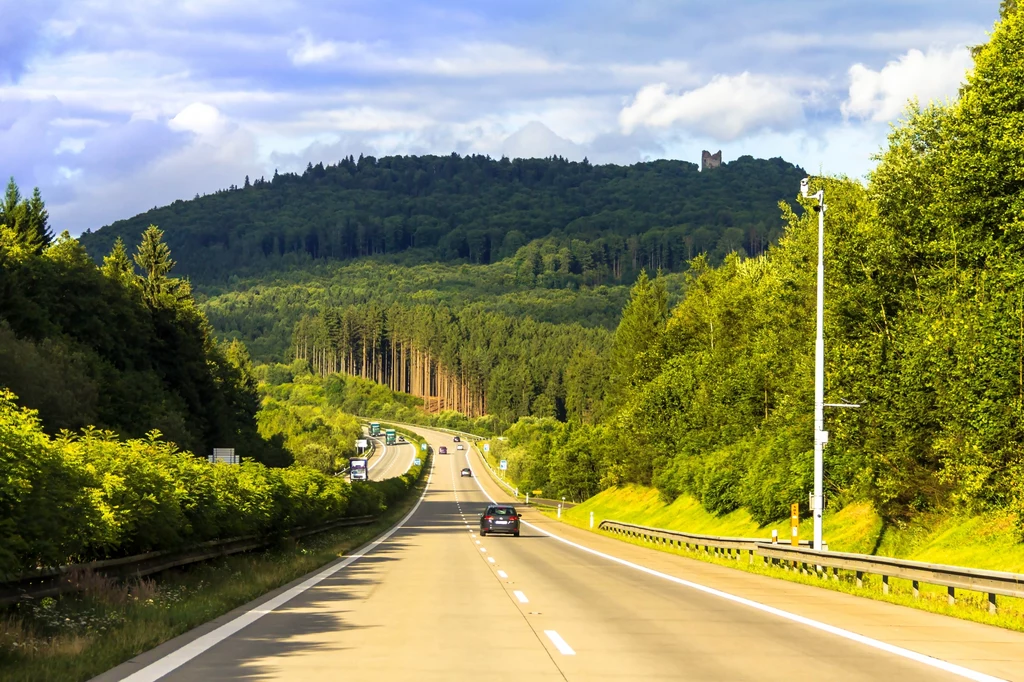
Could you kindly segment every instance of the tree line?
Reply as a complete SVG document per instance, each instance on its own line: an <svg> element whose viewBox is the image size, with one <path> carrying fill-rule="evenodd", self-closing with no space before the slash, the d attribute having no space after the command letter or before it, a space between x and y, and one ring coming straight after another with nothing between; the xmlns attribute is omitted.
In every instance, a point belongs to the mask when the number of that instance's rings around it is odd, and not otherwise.
<svg viewBox="0 0 1024 682"><path fill-rule="evenodd" d="M260 275L269 270L371 256L386 257L402 262L432 260L489 264L511 257L532 241L550 237L570 251L559 263L558 271L582 276L589 283L632 281L640 268L677 270L698 253L709 253L715 262L736 249L756 256L781 234L774 207L804 172L781 159L761 160L744 157L705 174L688 162L664 160L624 166L569 162L563 159L501 159L453 154L449 156L348 157L333 165L311 164L302 175L287 173L153 210L82 235L82 242L97 261L120 237L132 248L146 224L161 224L185 274L200 283L224 282L233 274Z"/></svg>

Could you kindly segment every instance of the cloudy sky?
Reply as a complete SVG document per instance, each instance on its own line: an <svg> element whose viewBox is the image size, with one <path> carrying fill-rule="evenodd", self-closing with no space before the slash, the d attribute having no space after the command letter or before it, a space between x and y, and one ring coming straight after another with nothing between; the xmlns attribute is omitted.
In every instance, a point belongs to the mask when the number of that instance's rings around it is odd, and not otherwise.
<svg viewBox="0 0 1024 682"><path fill-rule="evenodd" d="M967 47L984 41L998 14L998 0L514 0L0 0L0 174L42 189L56 228L78 233L153 207L243 182L243 178L303 169L308 161L334 162L349 154L479 153L492 155L589 157L592 162L630 163L655 157L699 161L701 149L722 150L727 161L741 155L780 156L812 171L862 176L909 97L927 100L953 96L971 63Z"/></svg>

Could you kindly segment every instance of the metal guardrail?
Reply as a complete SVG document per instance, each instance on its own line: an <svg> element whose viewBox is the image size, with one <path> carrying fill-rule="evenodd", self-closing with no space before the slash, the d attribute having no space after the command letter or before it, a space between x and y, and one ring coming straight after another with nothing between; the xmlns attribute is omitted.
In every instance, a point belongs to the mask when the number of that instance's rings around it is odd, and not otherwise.
<svg viewBox="0 0 1024 682"><path fill-rule="evenodd" d="M923 562L880 556L849 553L817 551L809 548L788 547L784 545L759 544L755 550L757 555L775 563L787 561L794 567L798 565L806 572L811 567L817 572L827 573L831 567L833 579L838 580L838 570L854 571L858 587L863 586L863 574L881 575L883 593L889 594L889 578L897 578L911 581L913 596L919 597L921 583L947 587L947 600L952 606L956 599L955 590L959 588L986 594L990 613L996 613L996 595L1024 598L1024 574L988 570Z"/></svg>
<svg viewBox="0 0 1024 682"><path fill-rule="evenodd" d="M890 577L910 581L914 598L920 597L920 583L946 587L948 603L955 604L957 588L986 594L989 612L997 613L996 596L1024 598L1024 574L929 563L882 556L814 550L805 539L799 546L775 544L763 539L701 535L648 527L604 519L598 527L611 533L677 549L700 550L738 560L746 550L751 564L759 556L763 562L828 578L830 568L832 580L839 580L839 570L851 572L858 587L862 587L865 574L881 576L883 594L890 594Z"/></svg>
<svg viewBox="0 0 1024 682"><path fill-rule="evenodd" d="M77 577L83 574L93 573L117 580L143 577L173 568L258 549L271 545L277 539L252 535L205 542L184 549L169 550L45 569L24 575L12 581L0 582L0 606L7 605L26 598L39 598L77 591L79 587ZM298 538L343 527L366 525L374 522L377 517L371 516L347 518L312 527L292 529L286 537Z"/></svg>
<svg viewBox="0 0 1024 682"><path fill-rule="evenodd" d="M687 533L678 531L650 527L604 519L599 525L600 529L624 536L681 549L702 548L706 551L715 550L726 550L727 553L743 551L753 552L762 544L771 543L771 539L717 536ZM811 543L804 539L800 544L806 547Z"/></svg>

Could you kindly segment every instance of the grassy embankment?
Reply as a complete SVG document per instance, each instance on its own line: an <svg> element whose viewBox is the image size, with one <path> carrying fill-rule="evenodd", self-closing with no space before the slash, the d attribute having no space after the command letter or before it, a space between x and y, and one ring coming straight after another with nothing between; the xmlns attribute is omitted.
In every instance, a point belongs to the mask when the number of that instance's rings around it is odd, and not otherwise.
<svg viewBox="0 0 1024 682"><path fill-rule="evenodd" d="M831 550L884 555L928 562L1024 573L1024 544L1017 541L1011 516L1004 514L973 517L923 516L904 527L886 526L868 504L855 503L824 517L823 532ZM747 537L769 537L773 528L778 529L780 538L788 538L788 522L760 527L741 509L720 517L707 513L696 499L684 496L667 505L655 489L637 486L608 489L563 514L562 521L589 530L589 513L594 511L596 526L605 519L701 534ZM756 562L751 566L745 557L740 561L703 553L663 549L669 552L751 572L808 584L1017 630L1024 631L1024 600L999 597L999 614L989 615L984 595L958 589L956 606L947 605L945 588L921 584L921 599L913 599L910 582L892 579L889 596L881 593L881 580L876 576L865 576L864 588L857 588L851 575L843 575L838 583ZM809 518L801 525L801 538L807 538L811 529Z"/></svg>
<svg viewBox="0 0 1024 682"><path fill-rule="evenodd" d="M92 677L193 628L295 580L359 548L395 524L410 510L419 498L427 479L425 465L419 481L399 503L391 505L373 525L343 529L285 543L266 551L228 557L124 585L94 578L87 592L58 599L47 599L0 613L0 679L4 682L72 682Z"/></svg>

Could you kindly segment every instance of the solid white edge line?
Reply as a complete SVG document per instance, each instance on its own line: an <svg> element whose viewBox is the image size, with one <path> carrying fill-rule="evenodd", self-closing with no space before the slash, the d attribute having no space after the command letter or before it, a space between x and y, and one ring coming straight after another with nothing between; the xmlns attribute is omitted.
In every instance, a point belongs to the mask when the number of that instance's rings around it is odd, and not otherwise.
<svg viewBox="0 0 1024 682"><path fill-rule="evenodd" d="M568 540L523 520L523 524L558 541L580 550L633 569L721 598L759 610L852 641L947 672L978 682L1007 682L1007 680L989 675L952 663L834 626L719 590L663 573L587 547ZM478 488L492 503L498 504L476 479ZM550 638L552 631L544 631Z"/></svg>
<svg viewBox="0 0 1024 682"><path fill-rule="evenodd" d="M154 682L177 669L211 648L277 608L358 560L378 547L406 524L419 508L429 488L434 471L435 459L432 458L431 467L424 489L412 510L387 532L354 554L320 572L298 585L267 601L170 653L121 680L123 682Z"/></svg>
<svg viewBox="0 0 1024 682"><path fill-rule="evenodd" d="M516 597L520 603L528 603L529 601L524 592L517 590L516 589L513 593Z"/></svg>
<svg viewBox="0 0 1024 682"><path fill-rule="evenodd" d="M544 630L544 632L559 652L564 655L575 655L575 652L555 630Z"/></svg>

